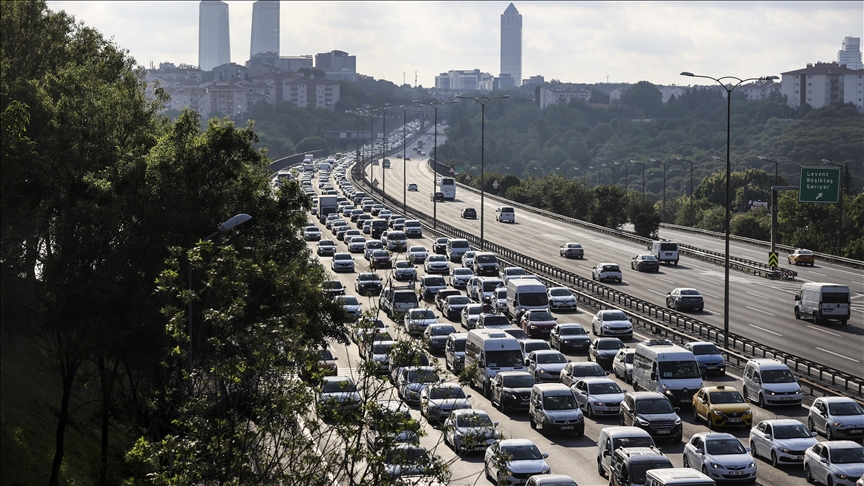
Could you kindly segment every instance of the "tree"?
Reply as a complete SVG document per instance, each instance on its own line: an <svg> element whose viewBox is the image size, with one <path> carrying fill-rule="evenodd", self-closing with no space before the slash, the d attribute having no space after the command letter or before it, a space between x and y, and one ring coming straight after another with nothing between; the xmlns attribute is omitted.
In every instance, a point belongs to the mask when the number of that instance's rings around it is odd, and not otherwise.
<svg viewBox="0 0 864 486"><path fill-rule="evenodd" d="M628 209L628 214L629 220L634 226L635 233L641 236L656 239L661 219L660 215L655 209L654 205L649 201L639 195L631 194Z"/></svg>
<svg viewBox="0 0 864 486"><path fill-rule="evenodd" d="M738 214L733 217L731 221L731 234L766 241L770 239L771 230L770 225L770 218L767 210L761 209L752 210L742 214Z"/></svg>
<svg viewBox="0 0 864 486"><path fill-rule="evenodd" d="M310 152L327 148L326 142L323 138L316 136L308 136L303 139L296 145L295 149L297 153L301 153Z"/></svg>
<svg viewBox="0 0 864 486"><path fill-rule="evenodd" d="M640 81L622 93L620 100L621 104L642 111L647 118L653 116L662 105L662 93L654 84L647 81Z"/></svg>
<svg viewBox="0 0 864 486"><path fill-rule="evenodd" d="M593 191L594 195L594 204L589 214L589 222L610 228L617 229L627 221L627 196L624 190L618 186L611 186L601 185L595 187Z"/></svg>

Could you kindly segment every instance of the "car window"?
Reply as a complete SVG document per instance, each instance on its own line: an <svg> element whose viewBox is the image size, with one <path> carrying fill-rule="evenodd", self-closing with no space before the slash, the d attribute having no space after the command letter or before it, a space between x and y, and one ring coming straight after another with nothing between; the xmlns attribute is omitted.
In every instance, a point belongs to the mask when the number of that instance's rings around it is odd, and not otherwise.
<svg viewBox="0 0 864 486"><path fill-rule="evenodd" d="M835 416L840 415L859 415L864 414L864 410L857 403L853 401L848 402L830 403L828 407L830 414Z"/></svg>
<svg viewBox="0 0 864 486"><path fill-rule="evenodd" d="M622 312L606 312L602 314L602 321L618 321L627 320L626 315Z"/></svg>

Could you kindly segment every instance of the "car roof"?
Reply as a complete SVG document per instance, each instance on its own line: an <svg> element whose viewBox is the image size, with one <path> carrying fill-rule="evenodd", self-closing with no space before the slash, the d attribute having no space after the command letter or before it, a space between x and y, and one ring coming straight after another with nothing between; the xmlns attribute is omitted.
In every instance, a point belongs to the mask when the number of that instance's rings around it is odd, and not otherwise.
<svg viewBox="0 0 864 486"><path fill-rule="evenodd" d="M529 372L525 371L500 371L502 372L498 372L496 376L500 376L504 377L511 376L532 376Z"/></svg>
<svg viewBox="0 0 864 486"><path fill-rule="evenodd" d="M616 383L615 381L609 378L603 377L588 377L584 378L581 378L579 381L585 382L586 384L607 383Z"/></svg>
<svg viewBox="0 0 864 486"><path fill-rule="evenodd" d="M855 402L855 400L849 397L829 396L831 397L821 397L818 399L828 403L842 403Z"/></svg>
<svg viewBox="0 0 864 486"><path fill-rule="evenodd" d="M529 439L504 439L499 442L500 446L504 447L505 446L512 446L533 445L537 445Z"/></svg>
<svg viewBox="0 0 864 486"><path fill-rule="evenodd" d="M539 355L548 355L552 354L559 355L564 355L561 352L553 349L545 349L543 350L536 350L532 352L532 354Z"/></svg>
<svg viewBox="0 0 864 486"><path fill-rule="evenodd" d="M766 420L759 421L767 423L771 425L805 425L800 421L796 419L766 419Z"/></svg>
<svg viewBox="0 0 864 486"><path fill-rule="evenodd" d="M733 387L729 386L719 385L721 386L706 386L701 389L707 392L714 392L735 391L739 391Z"/></svg>
<svg viewBox="0 0 864 486"><path fill-rule="evenodd" d="M706 440L732 439L739 440L733 435L728 433L708 432L700 432L692 435L702 437Z"/></svg>
<svg viewBox="0 0 864 486"><path fill-rule="evenodd" d="M830 449L855 449L864 447L860 443L849 440L836 440L830 441L821 442Z"/></svg>
<svg viewBox="0 0 864 486"><path fill-rule="evenodd" d="M611 427L606 427L601 430L601 434L605 433L609 437L629 436L650 437L650 434L646 430L633 426L609 426Z"/></svg>

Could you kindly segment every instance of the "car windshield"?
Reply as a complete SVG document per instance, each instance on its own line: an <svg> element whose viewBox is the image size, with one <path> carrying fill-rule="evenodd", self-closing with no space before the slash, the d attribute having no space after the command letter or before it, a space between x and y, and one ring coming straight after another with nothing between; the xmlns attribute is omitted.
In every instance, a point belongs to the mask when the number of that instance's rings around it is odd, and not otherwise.
<svg viewBox="0 0 864 486"><path fill-rule="evenodd" d="M538 364L553 364L566 363L566 358L562 354L558 353L543 353L535 355Z"/></svg>
<svg viewBox="0 0 864 486"><path fill-rule="evenodd" d="M501 452L509 457L511 461L530 460L535 460L542 459L542 455L537 447L532 444L527 445L509 446L501 447Z"/></svg>
<svg viewBox="0 0 864 486"><path fill-rule="evenodd" d="M539 341L537 342L528 342L524 343L523 349L526 354L539 349L551 349L548 343L544 341Z"/></svg>
<svg viewBox="0 0 864 486"><path fill-rule="evenodd" d="M627 319L626 315L622 312L614 311L616 312L604 312L602 315L602 321L626 321Z"/></svg>
<svg viewBox="0 0 864 486"><path fill-rule="evenodd" d="M589 394L595 395L616 394L623 393L622 389L615 383L603 383L589 384L588 387Z"/></svg>
<svg viewBox="0 0 864 486"><path fill-rule="evenodd" d="M468 297L464 296L455 296L448 298L448 305L466 305L470 303L470 299Z"/></svg>
<svg viewBox="0 0 864 486"><path fill-rule="evenodd" d="M323 288L328 289L342 289L343 287L340 281L325 281L322 285Z"/></svg>
<svg viewBox="0 0 864 486"><path fill-rule="evenodd" d="M328 380L323 384L322 391L325 393L352 392L356 391L356 387L354 383L349 380Z"/></svg>
<svg viewBox="0 0 864 486"><path fill-rule="evenodd" d="M625 353L625 363L632 364L634 361L635 352L627 352L629 353Z"/></svg>
<svg viewBox="0 0 864 486"><path fill-rule="evenodd" d="M547 311L538 311L534 312L530 312L529 317L529 321L550 321L555 319L552 314ZM524 299L520 301L525 305Z"/></svg>
<svg viewBox="0 0 864 486"><path fill-rule="evenodd" d="M685 296L683 295L690 296L701 296L701 295L698 291L691 289L683 289L680 291L680 295Z"/></svg>
<svg viewBox="0 0 864 486"><path fill-rule="evenodd" d="M437 373L433 370L424 370L420 371L410 371L408 374L408 381L412 383L434 383L439 381L439 377Z"/></svg>
<svg viewBox="0 0 864 486"><path fill-rule="evenodd" d="M321 240L323 241L319 242L318 246L324 247L325 246L335 246L335 242L334 242L331 240Z"/></svg>
<svg viewBox="0 0 864 486"><path fill-rule="evenodd" d="M369 249L378 249L383 248L383 244L379 241L373 240L371 241L367 241L366 244L366 248Z"/></svg>
<svg viewBox="0 0 864 486"><path fill-rule="evenodd" d="M803 424L792 424L788 425L774 425L774 438L777 439L810 438L814 436L807 427Z"/></svg>
<svg viewBox="0 0 864 486"><path fill-rule="evenodd" d="M472 251L467 251L463 256L466 258L474 258L476 252Z"/></svg>
<svg viewBox="0 0 864 486"><path fill-rule="evenodd" d="M523 362L523 356L520 350L508 350L504 351L486 351L486 366L491 368L502 367L509 367L522 366Z"/></svg>
<svg viewBox="0 0 864 486"><path fill-rule="evenodd" d="M429 398L434 400L445 399L453 399L466 398L464 391L458 387L432 387L429 392Z"/></svg>
<svg viewBox="0 0 864 486"><path fill-rule="evenodd" d="M412 319L422 320L429 319L436 319L434 312L428 309L418 309L410 311L409 318Z"/></svg>
<svg viewBox="0 0 864 486"><path fill-rule="evenodd" d="M501 285L501 281L497 280L491 281L483 281L482 288L483 292L489 292L496 291L499 285ZM524 305L529 305L525 299L529 294L522 294L520 302ZM538 294L543 296L544 303L547 303L545 294Z"/></svg>
<svg viewBox="0 0 864 486"><path fill-rule="evenodd" d="M781 369L777 370L764 370L762 374L762 379L763 383L790 383L795 381L794 377L790 370L786 369Z"/></svg>
<svg viewBox="0 0 864 486"><path fill-rule="evenodd" d="M831 448L831 461L835 464L855 464L864 463L864 447L859 446L854 448Z"/></svg>
<svg viewBox="0 0 864 486"><path fill-rule="evenodd" d="M504 329L504 332L507 333L518 340L526 339L527 338L527 334L524 330L515 328L511 328L507 329Z"/></svg>
<svg viewBox="0 0 864 486"><path fill-rule="evenodd" d="M358 280L363 281L378 281L381 279L380 278L377 274L373 273L362 273L358 276Z"/></svg>
<svg viewBox="0 0 864 486"><path fill-rule="evenodd" d="M446 262L446 257L442 255L432 255L427 258L427 262Z"/></svg>
<svg viewBox="0 0 864 486"><path fill-rule="evenodd" d="M469 243L465 240L451 240L450 244L452 249L453 248L465 248L469 247Z"/></svg>
<svg viewBox="0 0 864 486"><path fill-rule="evenodd" d="M401 269L409 268L413 268L413 265L409 262L405 261L401 261L396 263L396 268Z"/></svg>
<svg viewBox="0 0 864 486"><path fill-rule="evenodd" d="M426 247L418 246L412 246L409 250L409 252L414 253L423 253L428 251L424 248Z"/></svg>
<svg viewBox="0 0 864 486"><path fill-rule="evenodd" d="M712 392L709 394L711 403L716 404L745 403L744 402L743 398L739 392L735 390L731 390L733 391Z"/></svg>
<svg viewBox="0 0 864 486"><path fill-rule="evenodd" d="M372 253L372 257L379 258L389 258L390 253L385 250L377 250Z"/></svg>
<svg viewBox="0 0 864 486"><path fill-rule="evenodd" d="M418 221L406 221L404 224L406 228L419 227L421 226L420 222Z"/></svg>
<svg viewBox="0 0 864 486"><path fill-rule="evenodd" d="M652 255L643 255L639 258L642 260L647 261L656 261L656 258Z"/></svg>
<svg viewBox="0 0 864 486"><path fill-rule="evenodd" d="M813 253L809 250L798 250L794 253L796 253L799 255L810 255Z"/></svg>
<svg viewBox="0 0 864 486"><path fill-rule="evenodd" d="M344 296L340 298L341 302L341 304L346 305L359 305L359 301L353 296Z"/></svg>
<svg viewBox="0 0 864 486"><path fill-rule="evenodd" d="M618 448L648 447L653 447L655 444L651 437L640 436L638 437L623 437L617 438L613 440L613 447L617 449Z"/></svg>
<svg viewBox="0 0 864 486"><path fill-rule="evenodd" d="M323 361L331 361L334 359L332 354L330 350L329 349L325 349L320 351L320 357L319 359Z"/></svg>
<svg viewBox="0 0 864 486"><path fill-rule="evenodd" d="M488 415L484 414L473 413L471 414L463 414L458 417L456 427L492 427L493 423Z"/></svg>
<svg viewBox="0 0 864 486"><path fill-rule="evenodd" d="M572 296L572 292L568 289L564 288L552 288L554 289L550 289L550 295L553 296L557 297L562 296Z"/></svg>
<svg viewBox="0 0 864 486"><path fill-rule="evenodd" d="M745 454L746 451L738 439L731 438L729 439L718 439L706 441L706 450L707 454L716 455Z"/></svg>
<svg viewBox="0 0 864 486"><path fill-rule="evenodd" d="M430 329L430 334L438 336L443 335L448 335L457 331L455 329L453 326L435 326Z"/></svg>
<svg viewBox="0 0 864 486"><path fill-rule="evenodd" d="M473 275L473 273L471 269L465 268L458 268L453 270L452 274L455 276L456 275L466 276L467 275Z"/></svg>
<svg viewBox="0 0 864 486"><path fill-rule="evenodd" d="M464 352L466 347L466 339L457 339L453 341L453 350L456 352Z"/></svg>
<svg viewBox="0 0 864 486"><path fill-rule="evenodd" d="M624 347L624 343L619 340L615 339L616 340L598 340L596 344L596 348L599 349L609 350L614 349L619 349Z"/></svg>
<svg viewBox="0 0 864 486"><path fill-rule="evenodd" d="M475 258L476 262L481 263L496 263L497 261L496 257L493 255L483 254L482 254L475 256Z"/></svg>
<svg viewBox="0 0 864 486"><path fill-rule="evenodd" d="M507 376L503 377L503 386L511 388L528 388L532 387L535 383L534 378L528 375L516 375L512 376Z"/></svg>
<svg viewBox="0 0 864 486"><path fill-rule="evenodd" d="M586 335L586 331L580 326L567 326L565 327L559 327L559 335Z"/></svg>
<svg viewBox="0 0 864 486"><path fill-rule="evenodd" d="M385 460L385 464L410 465L422 465L429 464L428 456L425 450L421 448L413 448L401 448L393 449L388 452Z"/></svg>
<svg viewBox="0 0 864 486"><path fill-rule="evenodd" d="M675 412L670 401L664 398L662 399L647 398L649 399L638 400L636 407L638 413L645 414L670 414Z"/></svg>
<svg viewBox="0 0 864 486"><path fill-rule="evenodd" d="M581 245L579 244L572 243L567 245L567 248L576 249L577 249L581 248Z"/></svg>
<svg viewBox="0 0 864 486"><path fill-rule="evenodd" d="M607 272L620 272L619 266L615 265L603 265L602 267L602 271Z"/></svg>
<svg viewBox="0 0 864 486"><path fill-rule="evenodd" d="M719 351L714 344L698 344L692 346L692 353L697 356L702 355L709 355L720 354Z"/></svg>
<svg viewBox="0 0 864 486"><path fill-rule="evenodd" d="M417 294L412 291L398 291L394 293L393 302L406 302L415 303L418 301Z"/></svg>
<svg viewBox="0 0 864 486"><path fill-rule="evenodd" d="M432 277L427 276L424 281L424 285L428 287L431 286L435 287L436 286L440 286L442 287L447 285L443 277L438 276Z"/></svg>
<svg viewBox="0 0 864 486"><path fill-rule="evenodd" d="M577 408L577 404L573 395L568 393L567 395L562 395L546 396L543 400L545 410L572 410Z"/></svg>
<svg viewBox="0 0 864 486"><path fill-rule="evenodd" d="M847 402L831 403L828 405L829 413L836 416L839 415L860 415L864 414L864 410L855 402L851 400Z"/></svg>
<svg viewBox="0 0 864 486"><path fill-rule="evenodd" d="M467 309L467 313L470 315L478 315L482 313L482 306L479 306L475 305L473 306L468 306Z"/></svg>
<svg viewBox="0 0 864 486"><path fill-rule="evenodd" d="M364 244L366 243L366 239L362 237L352 237L351 242L353 244Z"/></svg>
<svg viewBox="0 0 864 486"><path fill-rule="evenodd" d="M379 342L373 345L373 354L380 355L388 354L393 346L393 343L381 343Z"/></svg>
<svg viewBox="0 0 864 486"><path fill-rule="evenodd" d="M352 256L348 254L337 254L333 256L334 260L351 260L352 258Z"/></svg>
<svg viewBox="0 0 864 486"><path fill-rule="evenodd" d="M667 379L680 379L697 378L701 377L697 362L686 360L684 361L662 361L658 363L659 377Z"/></svg>

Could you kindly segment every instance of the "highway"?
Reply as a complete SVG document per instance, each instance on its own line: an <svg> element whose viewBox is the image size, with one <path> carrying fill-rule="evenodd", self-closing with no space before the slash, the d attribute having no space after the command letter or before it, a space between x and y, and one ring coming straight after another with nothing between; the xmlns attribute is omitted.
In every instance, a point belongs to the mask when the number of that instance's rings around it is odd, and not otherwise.
<svg viewBox="0 0 864 486"><path fill-rule="evenodd" d="M800 278L795 281L774 281L735 271L730 272L730 331L773 347L858 376L864 375L864 281L858 271L839 266L819 263L813 268L798 267ZM703 312L691 314L696 318L722 328L724 271L722 267L683 256L677 266L662 266L659 273L645 274L629 270L630 258L647 250L634 243L518 210L515 224L496 223L494 217L497 201L487 197L485 207L485 239L515 249L590 279L592 266L605 262L617 263L625 274L622 284L610 284L622 292L664 306L666 293L677 287L694 287L704 295L706 306ZM853 291L853 313L849 325L825 324L816 325L808 321L798 321L793 317L794 295L805 281L827 281L849 284ZM407 193L407 204L431 215L434 210L428 196L432 191L432 174L426 158L413 155L406 167L407 183L418 183L419 191ZM480 211L480 195L460 188L455 201L438 204L437 215L440 220L480 236L480 220L461 220L459 213L463 207L470 206ZM403 192L403 161L390 156L393 163L386 176L386 192L401 201ZM714 251L722 251L723 240L677 231L671 239ZM585 260L568 260L559 257L558 246L569 241L580 242L585 248ZM765 259L765 250L734 242L732 249L733 255L755 260ZM377 178L381 178L381 167L372 167ZM664 230L664 235L669 239L672 233Z"/></svg>

